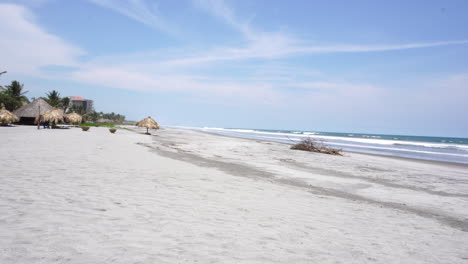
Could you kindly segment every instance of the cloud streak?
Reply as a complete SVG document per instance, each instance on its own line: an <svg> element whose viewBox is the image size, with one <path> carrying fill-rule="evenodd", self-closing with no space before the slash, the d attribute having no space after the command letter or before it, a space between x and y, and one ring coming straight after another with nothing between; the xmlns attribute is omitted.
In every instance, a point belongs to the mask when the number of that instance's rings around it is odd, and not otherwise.
<svg viewBox="0 0 468 264"><path fill-rule="evenodd" d="M183 56L183 59L174 60L169 63L184 65L221 61L256 59L262 58L267 59L283 58L291 56L320 54L329 53L354 53L377 52L384 52L436 47L468 44L468 40L461 40L430 42L376 45L354 44L344 44L340 45L332 44L325 45L317 44L307 44L306 41L295 38L283 32L268 32L262 31L251 26L248 21L244 21L236 15L234 9L227 4L225 0L193 0L195 5L240 32L247 41L247 43L244 47L238 48L227 47L214 49L204 54L200 54L193 56Z"/></svg>
<svg viewBox="0 0 468 264"><path fill-rule="evenodd" d="M255 32L251 26L247 22L243 22L235 15L235 11L222 0L193 0L193 3L198 7L206 11L212 15L220 19L232 27L240 32L246 37L253 40L256 36Z"/></svg>
<svg viewBox="0 0 468 264"><path fill-rule="evenodd" d="M237 75L229 73L230 67L248 67L243 61L255 59L260 60L270 67L275 59L285 59L295 56L311 54L355 52L380 52L468 44L467 40L387 45L307 45L282 33L261 32L242 22L235 15L232 9L218 4L215 8L220 18L228 20L228 24L236 28L246 37L247 41L243 47L218 47L207 51L189 50L177 48L171 50L144 52L137 54L114 55L103 59L96 58L83 62L78 59L85 52L58 37L48 33L34 22L34 16L22 6L1 4L0 9L0 35L9 41L0 41L1 63L5 63L8 70L31 74L37 74L42 67L51 65L70 66L76 67L54 78L69 81L74 81L99 87L107 87L132 91L155 92L188 95L192 98L201 98L206 101L224 104L246 104L319 110L325 105L332 111L360 108L367 111L390 98L394 101L402 101L398 96L384 96L387 90L377 84L360 81L348 82L320 74L294 76L298 71L309 72L316 69L301 68L284 66L279 69L268 70L256 61L251 66L253 70ZM147 8L142 1L135 0L127 3L131 7L127 10L121 11L126 5L105 0L92 0L107 7L134 15ZM461 84L466 85L466 75L449 82L450 85ZM438 86L427 96L438 95L444 90ZM228 74L220 76L213 72L221 68ZM466 97L465 90L456 90L462 99ZM192 66L206 66L206 70L195 74L200 67ZM142 19L152 22L150 15ZM211 64L228 61L237 63ZM159 28L162 24L155 22L154 27ZM225 2L211 1L215 4Z"/></svg>
<svg viewBox="0 0 468 264"><path fill-rule="evenodd" d="M468 40L456 40L452 41L444 41L436 42L416 43L398 44L382 45L340 45L318 46L310 46L293 48L291 51L301 53L308 53L312 54L317 53L350 53L354 52L358 53L363 52L376 52L395 51L400 50L415 49L436 47L452 45L459 45L468 44Z"/></svg>
<svg viewBox="0 0 468 264"><path fill-rule="evenodd" d="M178 31L175 26L168 22L162 15L159 11L156 5L152 6L148 4L143 0L131 0L127 1L121 0L88 0L92 3L102 7L110 9L127 17L131 19L163 32L167 33L171 35L177 35Z"/></svg>

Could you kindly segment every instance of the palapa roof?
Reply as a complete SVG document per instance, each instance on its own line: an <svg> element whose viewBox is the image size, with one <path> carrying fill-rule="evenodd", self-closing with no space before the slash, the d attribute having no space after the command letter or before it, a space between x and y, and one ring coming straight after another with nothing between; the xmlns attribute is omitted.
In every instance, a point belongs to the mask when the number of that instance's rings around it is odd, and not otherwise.
<svg viewBox="0 0 468 264"><path fill-rule="evenodd" d="M69 114L68 114L64 116L66 121L69 123L75 124L80 123L81 123L83 119L82 116L76 113L71 113Z"/></svg>
<svg viewBox="0 0 468 264"><path fill-rule="evenodd" d="M144 127L152 129L159 129L159 127L158 123L149 116L148 117L140 121L135 125L139 127Z"/></svg>
<svg viewBox="0 0 468 264"><path fill-rule="evenodd" d="M64 120L64 113L62 109L53 109L43 114L41 120L42 121L53 123L57 124L57 123L65 121Z"/></svg>
<svg viewBox="0 0 468 264"><path fill-rule="evenodd" d="M48 104L44 99L40 98L38 98L32 102L19 108L14 111L12 113L21 118L22 117L36 118L37 117L41 114L43 114L48 111L53 110L53 107ZM39 110L40 108L40 112L39 114Z"/></svg>
<svg viewBox="0 0 468 264"><path fill-rule="evenodd" d="M19 118L15 115L10 112L10 111L3 109L1 109L0 112L0 123L7 123L5 124L13 123L19 121Z"/></svg>
<svg viewBox="0 0 468 264"><path fill-rule="evenodd" d="M75 101L85 101L87 100L83 98L78 96L70 96L70 98L69 96L70 100Z"/></svg>

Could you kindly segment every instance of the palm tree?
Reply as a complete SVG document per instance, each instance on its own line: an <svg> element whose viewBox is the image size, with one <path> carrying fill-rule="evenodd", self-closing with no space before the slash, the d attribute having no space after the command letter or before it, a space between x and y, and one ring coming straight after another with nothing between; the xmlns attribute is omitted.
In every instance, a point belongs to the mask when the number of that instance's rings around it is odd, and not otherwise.
<svg viewBox="0 0 468 264"><path fill-rule="evenodd" d="M89 121L96 122L99 118L99 114L95 111L90 111L92 112L88 112L83 115L86 120Z"/></svg>
<svg viewBox="0 0 468 264"><path fill-rule="evenodd" d="M69 97L66 97L62 98L60 103L64 111L65 113L69 107L70 103L70 99Z"/></svg>
<svg viewBox="0 0 468 264"><path fill-rule="evenodd" d="M61 104L60 93L54 89L46 94L47 98L44 100L46 100L48 104L55 108L57 108L61 106Z"/></svg>
<svg viewBox="0 0 468 264"><path fill-rule="evenodd" d="M72 113L72 112L82 115L82 116L86 114L86 111L83 106L79 105L80 106L73 105L69 108L69 112Z"/></svg>
<svg viewBox="0 0 468 264"><path fill-rule="evenodd" d="M24 104L29 102L28 98L24 95L29 91L24 91L23 88L25 86L17 81L11 81L13 82L9 85L5 86L5 88L2 87L1 90L0 100L3 104L7 110L12 111L20 107Z"/></svg>

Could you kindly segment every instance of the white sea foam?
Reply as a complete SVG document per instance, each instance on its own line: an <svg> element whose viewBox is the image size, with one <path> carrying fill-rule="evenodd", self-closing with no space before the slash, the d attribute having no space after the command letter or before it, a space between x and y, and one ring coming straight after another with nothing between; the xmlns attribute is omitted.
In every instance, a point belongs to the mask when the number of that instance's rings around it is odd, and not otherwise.
<svg viewBox="0 0 468 264"><path fill-rule="evenodd" d="M205 130L212 130L224 132L228 132L247 133L265 135L277 135L290 136L301 137L305 137L305 136L300 134L296 134L280 132L274 132L258 131L246 129L233 129L213 128L202 128Z"/></svg>
<svg viewBox="0 0 468 264"><path fill-rule="evenodd" d="M315 132L303 132L304 135L317 135L321 133Z"/></svg>
<svg viewBox="0 0 468 264"><path fill-rule="evenodd" d="M406 141L397 140L377 139L372 138L367 139L359 138L349 138L329 136L315 136L311 138L319 138L328 141L332 140L362 143L372 145L384 145L391 146L389 145L398 146L402 146L423 147L427 148L448 149L466 151L468 151L468 145L455 144L445 143L432 143L428 142Z"/></svg>
<svg viewBox="0 0 468 264"><path fill-rule="evenodd" d="M247 129L235 129L213 128L208 128L206 127L202 129L224 132L248 134L259 136L263 136L266 138L275 138L279 140L284 140L276 136L285 136L289 139L294 139L294 137L298 137L303 138L308 137L323 140L326 142L335 144L349 142L360 143L367 144L361 147L371 147L368 145L404 146L419 147L429 148L446 149L464 151L468 151L468 145L448 143L433 143L429 142L407 141L398 140L382 139L378 136L366 136L369 138L359 138L345 137L321 135L314 132L304 132L303 134L276 132L259 131ZM274 137L265 137L266 135L272 136ZM417 150L407 150L415 152Z"/></svg>
<svg viewBox="0 0 468 264"><path fill-rule="evenodd" d="M372 146L365 146L352 144L336 143L328 143L329 145L346 146L358 148L368 148L382 150L400 151L402 152L421 153L427 154L438 155L456 156L459 157L468 157L468 154L445 153L429 151L412 150L408 149L395 148L391 148Z"/></svg>
<svg viewBox="0 0 468 264"><path fill-rule="evenodd" d="M344 146L356 148L363 148L381 150L387 150L404 152L419 153L429 154L436 155L444 155L462 157L468 157L468 154L445 153L431 151L413 150L411 149L393 148L377 146L368 146L352 144L341 143L331 142L327 141L329 142L324 142L328 145L333 146ZM274 139L278 140L287 141L287 140L297 142L301 140L301 139L290 138L278 137L265 136L261 136L262 139Z"/></svg>

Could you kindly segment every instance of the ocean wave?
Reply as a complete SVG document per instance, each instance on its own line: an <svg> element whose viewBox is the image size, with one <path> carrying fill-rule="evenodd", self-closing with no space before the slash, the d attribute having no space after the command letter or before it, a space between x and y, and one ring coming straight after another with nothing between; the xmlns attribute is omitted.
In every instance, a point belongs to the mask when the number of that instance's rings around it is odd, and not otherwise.
<svg viewBox="0 0 468 264"><path fill-rule="evenodd" d="M413 146L422 147L440 149L458 150L461 151L468 151L468 147L467 145L449 144L428 143L412 142L406 142L404 143L395 143L392 145L399 146L410 146L415 147Z"/></svg>
<svg viewBox="0 0 468 264"><path fill-rule="evenodd" d="M290 132L271 132L246 129L235 129L213 128L209 128L205 127L204 129L233 133L238 133L246 135L267 136L274 136L271 138L280 137L280 136L289 138L287 139L307 138L309 137L313 139L323 140L327 143L350 143L348 142L365 144L365 146L379 145L394 146L403 146L425 148L442 149L462 151L468 151L468 145L449 143L437 143L417 141L407 141L391 139L383 139L379 136L368 136L365 138L361 137L335 136L324 135L316 132L302 132L302 134ZM347 134L351 136L356 134Z"/></svg>
<svg viewBox="0 0 468 264"><path fill-rule="evenodd" d="M318 135L321 133L315 132L303 132L304 135Z"/></svg>
<svg viewBox="0 0 468 264"><path fill-rule="evenodd" d="M361 135L361 137L366 138L383 138L380 136L375 136L365 135Z"/></svg>
<svg viewBox="0 0 468 264"><path fill-rule="evenodd" d="M429 154L436 155L444 155L451 156L464 157L468 157L468 154L445 153L430 151L415 150L409 149L389 148L384 147L370 146L366 146L351 144L327 142L329 145L336 146L347 146L357 148L366 148L382 150L387 150L404 152L419 153Z"/></svg>
<svg viewBox="0 0 468 264"><path fill-rule="evenodd" d="M302 136L300 137L305 137L305 136L301 134L297 134L281 132L270 132L254 130L246 129L233 129L215 128L211 128L205 127L202 129L206 130L210 130L227 132L234 133L241 133L245 134L248 133L252 134L269 135L279 135L296 137Z"/></svg>
<svg viewBox="0 0 468 264"><path fill-rule="evenodd" d="M347 147L365 149L371 149L379 151L388 151L408 153L416 153L434 155L450 156L457 157L464 157L462 158L468 157L468 154L447 153L432 151L397 148L378 146L361 145L355 144L344 143L325 141L323 143L330 146L335 147ZM277 141L285 143L289 143L291 144L295 142L299 142L302 138L278 137L262 135L255 135L254 138L257 139L269 141Z"/></svg>
<svg viewBox="0 0 468 264"><path fill-rule="evenodd" d="M371 145L404 146L418 147L427 148L446 149L462 151L468 151L468 145L457 144L449 143L435 143L427 142L411 141L393 140L389 139L367 138L360 138L340 137L336 136L314 135L309 136L315 139L321 139L327 142L331 142L335 141L342 142L351 142L360 143L364 144Z"/></svg>

